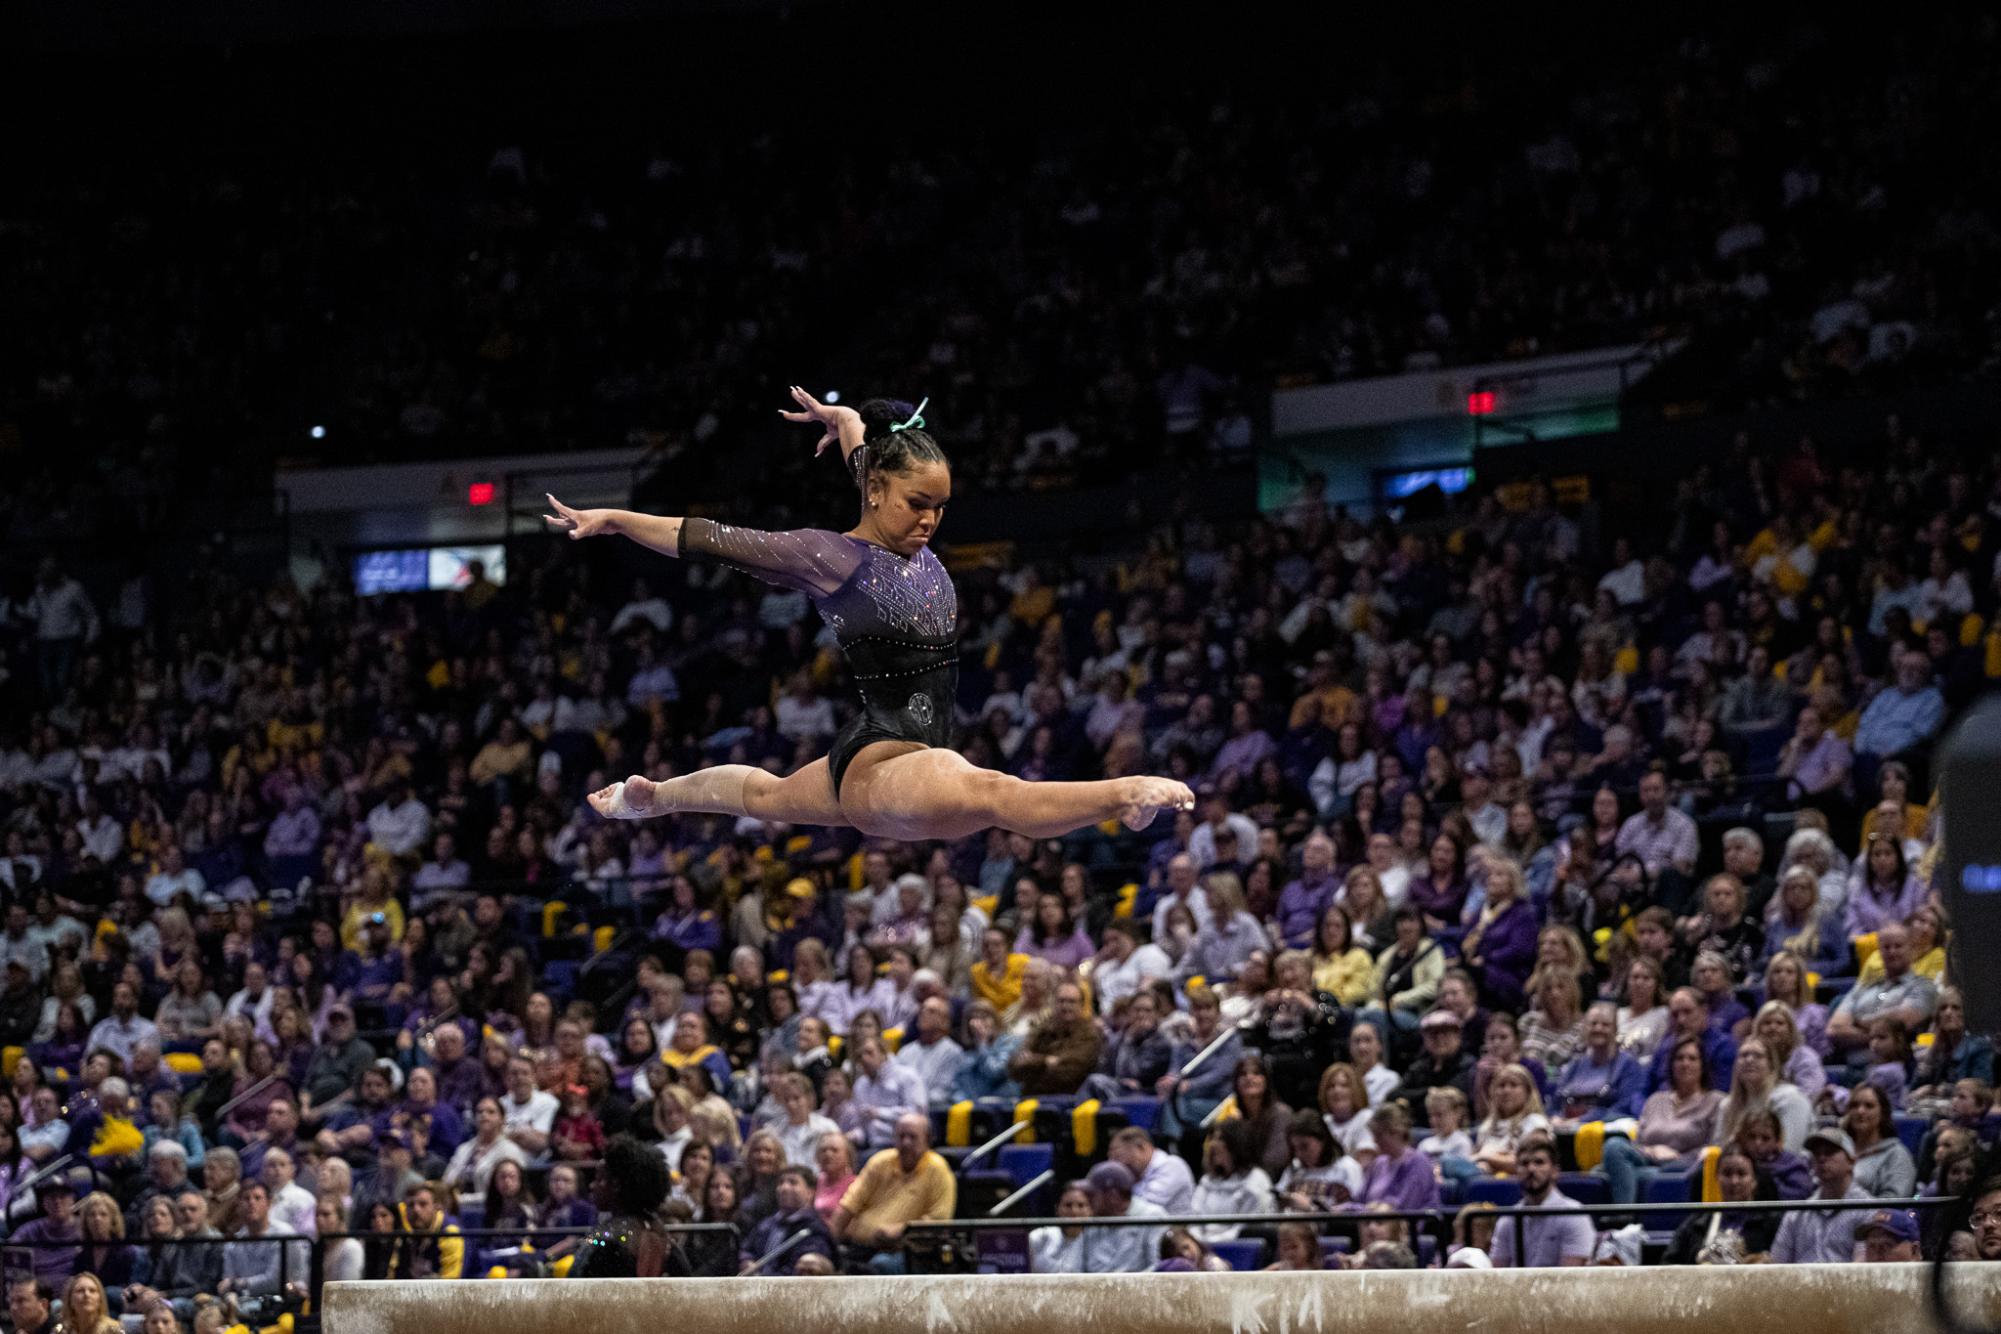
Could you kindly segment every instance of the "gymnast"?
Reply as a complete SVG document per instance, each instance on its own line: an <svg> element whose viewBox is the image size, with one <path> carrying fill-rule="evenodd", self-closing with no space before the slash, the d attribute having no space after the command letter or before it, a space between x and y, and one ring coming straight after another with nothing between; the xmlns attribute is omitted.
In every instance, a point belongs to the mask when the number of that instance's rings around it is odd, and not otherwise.
<svg viewBox="0 0 2001 1334"><path fill-rule="evenodd" d="M828 755L781 779L756 766L726 763L662 781L635 774L589 795L593 808L608 818L639 819L680 812L718 813L786 823L852 827L867 835L904 841L958 839L994 826L1036 838L1053 837L1115 817L1134 829L1146 828L1160 809L1192 809L1191 789L1169 778L1131 777L1082 782L1033 782L974 766L951 748L957 675L956 598L952 582L930 546L951 495L947 458L919 415L924 406L872 399L859 409L822 403L794 386L796 409L781 416L823 428L815 455L837 442L862 498L860 521L845 534L813 529L769 533L696 518L661 517L610 509L573 510L549 495L548 525L574 539L619 534L666 556L715 561L808 596L834 631L861 695L862 711L835 736Z"/></svg>

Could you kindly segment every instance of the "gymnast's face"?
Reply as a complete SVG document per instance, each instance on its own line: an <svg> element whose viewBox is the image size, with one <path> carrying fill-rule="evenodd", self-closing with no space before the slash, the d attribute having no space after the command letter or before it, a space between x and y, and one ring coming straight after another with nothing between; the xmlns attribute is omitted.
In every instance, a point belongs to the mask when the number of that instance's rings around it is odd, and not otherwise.
<svg viewBox="0 0 2001 1334"><path fill-rule="evenodd" d="M873 524L884 545L907 557L914 556L931 540L941 522L952 493L949 468L938 462L920 462L902 474L879 474L871 481L866 519Z"/></svg>

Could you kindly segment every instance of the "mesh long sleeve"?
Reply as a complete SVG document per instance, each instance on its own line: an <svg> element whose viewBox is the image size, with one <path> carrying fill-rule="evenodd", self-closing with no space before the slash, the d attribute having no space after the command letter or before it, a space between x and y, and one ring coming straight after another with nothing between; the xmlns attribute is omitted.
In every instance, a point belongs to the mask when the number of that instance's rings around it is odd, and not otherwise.
<svg viewBox="0 0 2001 1334"><path fill-rule="evenodd" d="M849 581L862 560L862 545L830 531L810 529L770 532L728 525L693 517L684 519L680 531L679 554L685 558L713 560L753 575L762 580L816 597L832 594Z"/></svg>

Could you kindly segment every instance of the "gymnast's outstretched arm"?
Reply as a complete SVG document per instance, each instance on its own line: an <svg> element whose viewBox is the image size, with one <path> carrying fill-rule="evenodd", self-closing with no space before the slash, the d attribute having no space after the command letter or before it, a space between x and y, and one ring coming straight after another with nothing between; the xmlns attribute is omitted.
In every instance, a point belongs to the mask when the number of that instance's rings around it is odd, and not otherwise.
<svg viewBox="0 0 2001 1334"><path fill-rule="evenodd" d="M576 510L550 496L545 496L555 512L544 516L550 527L573 538L622 534L650 549L674 557L711 560L745 571L767 582L815 596L837 592L851 577L861 561L860 545L826 530L804 529L773 532L722 524L700 517L663 517L610 509Z"/></svg>

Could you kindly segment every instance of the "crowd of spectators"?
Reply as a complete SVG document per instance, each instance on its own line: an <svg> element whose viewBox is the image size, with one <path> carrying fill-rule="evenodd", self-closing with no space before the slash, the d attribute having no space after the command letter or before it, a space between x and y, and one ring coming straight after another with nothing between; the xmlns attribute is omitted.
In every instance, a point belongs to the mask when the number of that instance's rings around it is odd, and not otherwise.
<svg viewBox="0 0 2001 1334"><path fill-rule="evenodd" d="M1854 1198L1854 1211L1785 1219L1752 1213L1674 1238L1676 1258L1842 1259L1871 1250L1872 1200L1963 1191L1994 1128L1993 1057L1943 973L1950 926L1928 884L1938 849L1928 750L1949 714L1999 672L1994 465L1891 428L1860 452L1738 447L1691 473L1667 530L1555 505L1540 483L1480 495L1440 526L1400 529L1333 513L1313 491L1228 539L1193 525L1098 577L1032 564L960 571L963 752L1038 781L1158 770L1194 783L1200 807L1146 832L1092 829L1041 843L1000 831L942 846L696 815L610 825L579 799L610 776L749 761L785 771L818 755L850 703L837 651L802 599L712 566L655 564L625 588L562 543L520 548L510 583L412 599L208 576L184 621L122 630L51 563L7 654L19 690L0 737L0 1060L0 1204L47 1290L92 1273L113 1316L256 1319L303 1279L306 1237L353 1228L320 1256L327 1274L450 1275L557 1270L592 1217L591 1169L618 1134L655 1144L674 1174L672 1216L737 1227L686 1239L694 1272L731 1273L804 1230L776 1271L901 1266L907 1226L952 1215L958 1182L932 1142L956 1103L1008 1117L1018 1098L1133 1100L1140 1120L1058 1205L1072 1216L1161 1212L1161 1228L1037 1238L1042 1264L1202 1264L1243 1239L1234 1225L1175 1226L1174 1215L1448 1206L1505 1190L1559 1205L1558 1165L1589 1173L1595 1203L1690 1197L1710 1167L1722 1199ZM1525 1228L1523 1255L1572 1262L1634 1245L1572 1216ZM1386 1220L1360 1235L1354 1264L1438 1258ZM1482 1246L1475 1217L1455 1262L1512 1262L1512 1223ZM1319 1263L1318 1236L1281 1233L1280 1263ZM156 1241L300 1236L266 1246L172 1249Z"/></svg>
<svg viewBox="0 0 2001 1334"><path fill-rule="evenodd" d="M1092 1097L1145 1110L1054 1203L1069 1225L1031 1239L1039 1268L1213 1267L1241 1230L1175 1216L1359 1210L1347 1263L1569 1263L1638 1252L1578 1216L1462 1223L1442 1254L1369 1208L1655 1198L1854 1199L1852 1212L1703 1215L1666 1243L1674 1261L1900 1259L1910 1247L2001 1257L2001 1201L1974 1176L1995 1131L1993 1055L1947 978L1929 744L2001 667L2001 474L1894 421L1865 442L1744 440L1643 516L1558 504L1541 484L1475 492L1439 524L1401 529L1331 510L1317 490L1238 530L1166 526L1118 568L1086 574L1060 557L960 569L963 752L1037 781L1163 771L1197 786L1201 809L1151 829L915 846L700 816L610 826L579 800L606 779L746 761L786 772L820 755L851 703L838 652L802 597L721 570L518 547L505 584L383 600L206 562L89 590L51 557L0 595L0 1219L33 1267L8 1290L16 1328L116 1322L154 1334L268 1320L318 1268L331 1278L561 1272L597 1216L595 1166L622 1134L655 1146L674 1176L669 1217L734 1226L679 1243L692 1272L733 1274L787 1242L769 1273L901 1267L910 1224L952 1216L958 1182L934 1142L952 1109ZM246 176L210 161L145 177L114 155L99 186L29 195L0 270L6 415L38 460L0 500L15 538L155 530L204 463L267 466L274 439L357 456L637 441L697 490L731 462L724 417L794 376L782 361L840 328L848 375L925 381L970 485L1046 484L1138 458L1241 455L1271 381L1360 376L1749 320L1777 380L1809 393L1893 385L1985 362L1991 156L1956 148L1987 99L1994 21L1943 17L1925 41L1871 55L1812 27L1579 71L1561 108L1507 102L1519 72L1453 64L1324 99L1272 88L1202 106L1139 98L1061 151L1002 143L989 163L922 142L793 174L795 130L610 155L530 140L464 157L425 136ZM1979 1190L1971 1233L1943 1235L1887 1200ZM1272 1235L1279 1266L1326 1264L1326 1225L1289 1221ZM844 526L850 492L825 472L813 501L774 485L816 522ZM1940 201L1918 184L1946 157L1966 192ZM1093 1216L1161 1221L1092 1233Z"/></svg>

